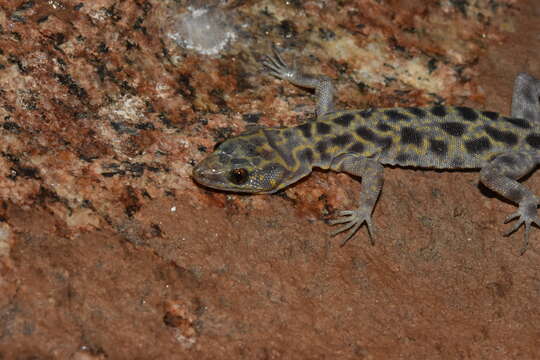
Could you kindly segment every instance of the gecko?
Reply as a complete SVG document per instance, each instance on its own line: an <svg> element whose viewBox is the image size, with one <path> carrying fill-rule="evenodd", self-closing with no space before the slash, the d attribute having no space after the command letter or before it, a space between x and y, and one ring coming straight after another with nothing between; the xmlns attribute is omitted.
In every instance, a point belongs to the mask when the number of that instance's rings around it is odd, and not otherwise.
<svg viewBox="0 0 540 360"><path fill-rule="evenodd" d="M330 78L308 74L286 63L275 48L273 54L262 59L262 64L271 75L300 87L314 89L317 100L315 119L296 126L275 128L259 127L248 130L219 144L214 151L194 167L192 177L197 183L213 189L243 193L267 194L279 191L311 173L313 168L328 169L349 174L362 180L359 205L356 209L341 211L329 221L329 225L339 225L330 235L345 233L342 246L365 224L372 244L376 233L371 217L383 185L383 166L444 170L463 169L476 169L480 171L479 182L517 205L517 211L508 216L503 223L517 220L504 235L508 236L524 225L524 241L520 254L527 250L531 224L540 225L537 210L539 199L532 191L518 180L532 172L540 162L540 81L527 73L520 73L515 77L510 117L491 111L483 111L464 106L448 106L437 104L426 107L371 108L355 110L334 110L334 88Z"/></svg>

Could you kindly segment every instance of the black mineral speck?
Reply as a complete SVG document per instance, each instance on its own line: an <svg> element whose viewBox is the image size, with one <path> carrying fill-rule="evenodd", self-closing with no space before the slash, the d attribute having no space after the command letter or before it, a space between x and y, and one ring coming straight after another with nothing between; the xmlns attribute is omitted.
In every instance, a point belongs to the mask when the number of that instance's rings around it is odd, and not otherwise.
<svg viewBox="0 0 540 360"><path fill-rule="evenodd" d="M262 114L260 113L251 113L247 114L244 114L242 117L245 122L250 123L258 123Z"/></svg>

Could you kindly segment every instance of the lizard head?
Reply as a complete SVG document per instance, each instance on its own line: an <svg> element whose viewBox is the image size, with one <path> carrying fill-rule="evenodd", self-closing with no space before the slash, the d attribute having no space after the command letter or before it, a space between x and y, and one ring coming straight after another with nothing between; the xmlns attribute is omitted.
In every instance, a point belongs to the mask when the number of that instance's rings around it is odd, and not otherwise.
<svg viewBox="0 0 540 360"><path fill-rule="evenodd" d="M290 174L285 163L276 150L272 147L264 130L260 129L258 131L245 133L227 140L217 145L214 151L194 168L192 175L195 181L202 185L215 189L227 191L251 193L271 193L277 191L291 183L287 178Z"/></svg>

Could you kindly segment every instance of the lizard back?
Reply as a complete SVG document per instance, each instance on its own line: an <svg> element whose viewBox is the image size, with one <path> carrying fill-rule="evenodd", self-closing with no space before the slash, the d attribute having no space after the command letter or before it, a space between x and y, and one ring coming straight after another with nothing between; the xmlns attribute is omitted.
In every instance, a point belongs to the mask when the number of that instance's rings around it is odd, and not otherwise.
<svg viewBox="0 0 540 360"><path fill-rule="evenodd" d="M333 159L342 154L353 153L376 160L383 164L441 169L456 168L480 168L498 154L512 150L525 151L535 153L540 150L540 123L519 118L506 117L494 112L477 110L462 106L456 107L437 105L429 108L405 107L330 112L313 121L295 127L305 140L301 143L310 143L315 153L313 165L322 168L329 168Z"/></svg>

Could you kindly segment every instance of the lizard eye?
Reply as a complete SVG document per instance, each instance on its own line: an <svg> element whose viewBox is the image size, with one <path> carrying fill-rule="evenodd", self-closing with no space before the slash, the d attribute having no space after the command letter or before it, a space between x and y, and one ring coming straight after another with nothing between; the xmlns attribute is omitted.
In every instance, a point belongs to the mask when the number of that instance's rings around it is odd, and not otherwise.
<svg viewBox="0 0 540 360"><path fill-rule="evenodd" d="M247 182L248 178L248 172L246 169L242 168L236 168L238 169L233 169L229 174L229 180L233 183L237 185L241 185Z"/></svg>

